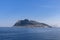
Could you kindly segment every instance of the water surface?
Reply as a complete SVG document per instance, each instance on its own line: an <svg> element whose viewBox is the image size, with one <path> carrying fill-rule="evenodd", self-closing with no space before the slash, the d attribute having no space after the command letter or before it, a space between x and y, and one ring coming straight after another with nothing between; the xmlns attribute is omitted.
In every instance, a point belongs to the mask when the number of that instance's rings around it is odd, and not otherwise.
<svg viewBox="0 0 60 40"><path fill-rule="evenodd" d="M23 28L11 27L0 27L0 40L60 40L60 28Z"/></svg>

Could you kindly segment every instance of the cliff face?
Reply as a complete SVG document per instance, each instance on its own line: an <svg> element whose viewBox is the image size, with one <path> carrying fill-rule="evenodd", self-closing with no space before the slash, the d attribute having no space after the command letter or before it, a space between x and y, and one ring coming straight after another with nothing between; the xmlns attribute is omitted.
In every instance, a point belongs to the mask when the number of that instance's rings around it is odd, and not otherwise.
<svg viewBox="0 0 60 40"><path fill-rule="evenodd" d="M44 23L41 23L34 21L26 19L24 20L20 20L14 24L14 26L19 27L47 27L51 28L52 27Z"/></svg>

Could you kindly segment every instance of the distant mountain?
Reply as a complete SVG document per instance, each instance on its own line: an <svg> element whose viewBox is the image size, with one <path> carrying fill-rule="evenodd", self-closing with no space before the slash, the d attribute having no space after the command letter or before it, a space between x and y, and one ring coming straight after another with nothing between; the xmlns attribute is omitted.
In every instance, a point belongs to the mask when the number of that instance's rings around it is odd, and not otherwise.
<svg viewBox="0 0 60 40"><path fill-rule="evenodd" d="M13 25L13 26L18 27L47 27L51 28L53 26L47 25L49 24L41 23L36 21L25 19L24 20L20 20Z"/></svg>

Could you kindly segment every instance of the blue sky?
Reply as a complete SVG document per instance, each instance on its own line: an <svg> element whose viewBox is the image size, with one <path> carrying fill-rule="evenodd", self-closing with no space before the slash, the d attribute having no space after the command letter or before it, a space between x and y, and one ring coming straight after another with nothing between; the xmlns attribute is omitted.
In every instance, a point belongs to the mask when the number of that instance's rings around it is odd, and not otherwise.
<svg viewBox="0 0 60 40"><path fill-rule="evenodd" d="M46 23L50 25L55 25L60 26L59 23L60 25L60 0L0 0L0 26L12 26L15 22L19 20L27 18L26 19L36 20L37 21Z"/></svg>

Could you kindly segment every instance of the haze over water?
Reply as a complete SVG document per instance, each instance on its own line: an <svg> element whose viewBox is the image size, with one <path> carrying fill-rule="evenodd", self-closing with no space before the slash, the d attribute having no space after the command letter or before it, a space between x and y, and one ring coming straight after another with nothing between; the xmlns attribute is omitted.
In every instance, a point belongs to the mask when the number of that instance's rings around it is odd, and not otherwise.
<svg viewBox="0 0 60 40"><path fill-rule="evenodd" d="M0 0L0 40L60 40L60 28L57 28L57 27L60 27L60 0ZM22 20L23 19L36 20L36 21L41 23L45 23L51 26L54 25L54 27L56 27L56 28L26 28L24 27L25 28L21 27L12 27L18 20Z"/></svg>

